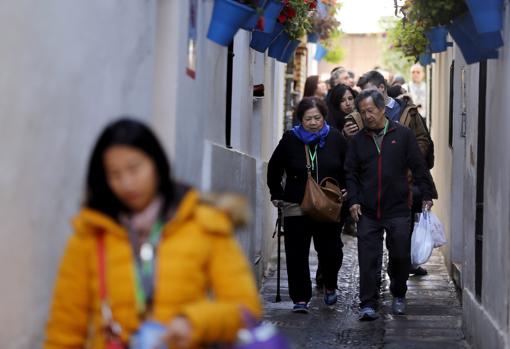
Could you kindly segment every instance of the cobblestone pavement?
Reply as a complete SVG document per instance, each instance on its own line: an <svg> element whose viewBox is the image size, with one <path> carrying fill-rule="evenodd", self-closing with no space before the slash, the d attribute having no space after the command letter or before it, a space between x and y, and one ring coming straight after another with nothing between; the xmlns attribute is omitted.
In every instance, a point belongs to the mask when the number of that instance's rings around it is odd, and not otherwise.
<svg viewBox="0 0 510 349"><path fill-rule="evenodd" d="M366 348L409 349L435 348L446 349L469 348L464 339L462 328L462 310L455 288L448 275L441 254L436 250L426 266L430 274L421 277L411 276L408 282L408 310L405 316L391 316L391 296L388 289L388 279L384 279L381 312L381 318L372 322L358 322L358 288L359 276L356 239L347 235L341 235L345 245L343 264L339 274L338 303L332 307L324 305L321 292L314 288L314 295L311 301L309 314L295 314L290 311L292 304L288 295L287 280L284 251L282 251L281 292L282 301L275 304L276 286L276 271L266 279L261 290L265 308L265 319L277 325L284 334L290 339L293 349L315 348L320 349ZM310 271L313 281L317 265L316 255L312 246L310 256Z"/></svg>

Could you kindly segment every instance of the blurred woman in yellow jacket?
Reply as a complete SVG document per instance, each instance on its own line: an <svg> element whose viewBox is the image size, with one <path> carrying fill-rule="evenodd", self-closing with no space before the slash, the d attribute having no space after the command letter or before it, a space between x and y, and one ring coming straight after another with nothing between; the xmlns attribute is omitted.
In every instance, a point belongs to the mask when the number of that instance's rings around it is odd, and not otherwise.
<svg viewBox="0 0 510 349"><path fill-rule="evenodd" d="M205 198L193 189L177 183L171 179L169 163L160 144L152 132L140 122L128 119L123 119L109 125L99 137L91 157L87 180L87 194L83 209L74 220L74 233L70 238L59 269L44 345L45 349L76 348L104 349L106 337L114 334L125 346L144 321L150 320L166 325L165 338L172 348L200 348L215 343L232 343L239 328L243 327L241 309L247 309L254 317L260 317L261 309L257 289L248 263L232 234L234 225L243 220L245 212L239 209L239 203L226 197ZM102 307L100 273L104 269L107 300L111 309L112 323L107 324ZM104 250L104 268L100 268L99 255L101 239Z"/></svg>

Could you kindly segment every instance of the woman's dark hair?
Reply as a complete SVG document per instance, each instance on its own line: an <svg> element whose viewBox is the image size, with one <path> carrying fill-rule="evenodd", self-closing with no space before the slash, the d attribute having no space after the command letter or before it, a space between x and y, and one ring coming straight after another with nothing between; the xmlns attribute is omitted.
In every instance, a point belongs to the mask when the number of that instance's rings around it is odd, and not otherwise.
<svg viewBox="0 0 510 349"><path fill-rule="evenodd" d="M99 211L117 220L120 212L128 210L128 208L117 198L108 185L104 163L104 154L110 147L118 145L129 146L137 149L143 152L153 160L156 167L159 183L158 192L164 199L163 212L166 212L174 196L174 183L171 178L170 173L170 166L164 150L155 135L146 125L139 121L129 118L121 118L107 126L100 135L93 149L89 163L86 186L86 193L85 206Z"/></svg>
<svg viewBox="0 0 510 349"><path fill-rule="evenodd" d="M306 97L301 100L296 109L296 117L299 121L301 123L304 115L306 111L313 108L317 108L324 118L325 120L328 113L328 109L325 103L321 98L315 97Z"/></svg>
<svg viewBox="0 0 510 349"><path fill-rule="evenodd" d="M350 91L353 97L353 98L357 98L358 92L354 90L350 87L343 84L339 84L332 89L328 101L328 106L329 112L328 119L328 123L333 126L342 131L345 121L345 117L347 114L342 111L340 107L340 103L347 90Z"/></svg>
<svg viewBox="0 0 510 349"><path fill-rule="evenodd" d="M315 96L315 93L317 89L319 81L319 76L317 75L312 75L314 76L309 76L306 80L304 88L304 97L310 97Z"/></svg>

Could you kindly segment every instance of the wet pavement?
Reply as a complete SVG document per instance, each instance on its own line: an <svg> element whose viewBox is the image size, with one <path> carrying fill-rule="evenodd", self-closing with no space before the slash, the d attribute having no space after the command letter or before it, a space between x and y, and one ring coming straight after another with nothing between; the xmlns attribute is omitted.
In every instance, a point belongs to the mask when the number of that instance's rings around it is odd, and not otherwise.
<svg viewBox="0 0 510 349"><path fill-rule="evenodd" d="M306 348L323 349L365 348L410 349L435 348L448 349L469 348L464 339L462 328L462 311L455 287L447 272L442 255L436 249L429 261L425 266L429 273L425 276L410 276L407 297L408 305L407 316L391 316L391 295L388 290L389 282L386 275L383 284L383 292L381 300L380 318L372 322L358 322L358 290L359 276L356 239L348 235L341 235L345 245L343 264L339 274L338 303L330 308L324 304L322 292L314 288L314 292L310 305L310 314L295 314L291 312L292 304L288 296L287 279L284 254L282 250L281 302L275 303L276 289L276 271L266 278L261 291L265 309L265 320L272 322L289 338L293 349L302 349ZM317 258L312 245L310 256L310 272L315 288L314 278L317 265Z"/></svg>

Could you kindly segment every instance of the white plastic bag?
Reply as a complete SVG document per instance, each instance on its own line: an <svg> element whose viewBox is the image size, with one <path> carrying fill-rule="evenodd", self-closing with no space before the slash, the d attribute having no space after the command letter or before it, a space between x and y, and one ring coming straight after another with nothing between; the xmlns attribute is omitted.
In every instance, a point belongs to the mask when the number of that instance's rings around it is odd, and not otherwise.
<svg viewBox="0 0 510 349"><path fill-rule="evenodd" d="M426 263L430 257L434 246L434 241L432 237L430 226L430 218L427 211L420 214L419 221L415 224L411 240L411 262L413 266L417 266Z"/></svg>
<svg viewBox="0 0 510 349"><path fill-rule="evenodd" d="M429 221L431 232L432 238L434 242L434 248L436 248L445 245L447 242L445 234L443 225L442 224L436 215L431 212L426 213L429 217L430 223Z"/></svg>

